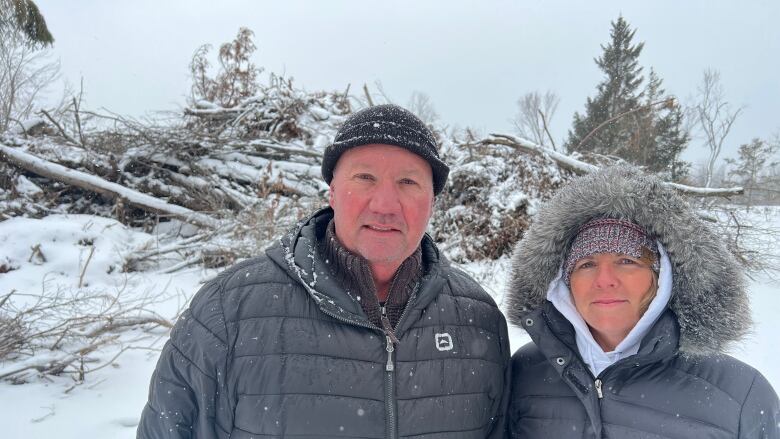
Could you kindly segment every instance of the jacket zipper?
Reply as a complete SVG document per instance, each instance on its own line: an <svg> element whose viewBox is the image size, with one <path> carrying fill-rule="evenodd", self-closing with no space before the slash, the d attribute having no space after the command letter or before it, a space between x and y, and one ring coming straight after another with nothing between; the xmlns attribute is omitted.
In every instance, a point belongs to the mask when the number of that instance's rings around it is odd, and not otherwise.
<svg viewBox="0 0 780 439"><path fill-rule="evenodd" d="M394 350L393 340L398 341L392 330L389 332L385 329L376 326L372 324L367 324L342 317L330 311L323 307L319 309L326 314L342 322L347 323L380 331L385 335L386 343L387 361L385 367L385 382L386 390L385 394L386 398L385 402L387 418L386 426L387 438L392 439L397 438L396 414L395 401L395 380L394 363L392 357ZM383 318L386 320L384 306L382 309ZM405 308L402 318L405 313Z"/></svg>
<svg viewBox="0 0 780 439"><path fill-rule="evenodd" d="M397 439L397 434L395 398L395 369L392 355L395 349L393 343L400 343L395 334L393 329L386 316L386 311L384 305L381 308L383 328L373 325L345 318L336 314L320 305L320 310L324 313L342 322L375 330L382 332L386 338L386 343L387 361L385 367L385 372L386 398L385 402L387 417L386 430L388 439ZM399 323L402 321L410 305L416 297L416 290L408 300L406 306L399 319ZM299 273L298 276L306 290L316 297L312 287L303 280Z"/></svg>
<svg viewBox="0 0 780 439"><path fill-rule="evenodd" d="M397 438L397 431L395 397L395 369L392 356L394 351L394 345L399 343L394 331L386 315L386 310L385 306L381 306L381 318L385 332L386 340L386 350L388 354L386 366L386 399L387 421L387 437L393 439ZM416 290L410 297L395 327L402 322L410 306L416 298Z"/></svg>
<svg viewBox="0 0 780 439"><path fill-rule="evenodd" d="M603 399L602 380L598 377L595 381L595 387L597 394L598 400Z"/></svg>
<svg viewBox="0 0 780 439"><path fill-rule="evenodd" d="M395 335L386 316L386 311L384 306L381 307L382 315L382 321L385 331L386 340L387 362L385 368L386 404L387 423L386 427L387 433L387 437L393 439L397 437L396 413L395 400L395 369L393 360L394 344L399 342Z"/></svg>

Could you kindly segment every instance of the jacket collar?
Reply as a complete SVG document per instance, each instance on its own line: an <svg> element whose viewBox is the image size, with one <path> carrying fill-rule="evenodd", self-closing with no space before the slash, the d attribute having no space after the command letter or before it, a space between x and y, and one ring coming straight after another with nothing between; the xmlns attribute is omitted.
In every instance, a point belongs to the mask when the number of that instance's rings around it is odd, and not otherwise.
<svg viewBox="0 0 780 439"><path fill-rule="evenodd" d="M561 375L575 364L577 369L585 370L588 366L580 354L577 345L575 328L551 302L547 301L543 306L528 313L522 323L525 329L548 362L552 364ZM623 358L606 369L613 370L628 369L646 365L672 358L678 351L680 332L676 317L670 309L666 308L642 338L636 354L628 358ZM595 377L599 375L589 373Z"/></svg>
<svg viewBox="0 0 780 439"><path fill-rule="evenodd" d="M333 208L327 207L317 211L309 217L300 222L266 251L269 258L282 268L294 279L305 288L309 295L325 313L342 320L362 326L375 327L366 317L364 312L352 293L347 291L330 276L326 267L326 262L318 250L318 240L325 236L327 226L333 217ZM408 312L419 312L434 299L445 282L441 271L450 264L439 252L429 235L425 234L421 243L423 267L424 272L414 303L407 304ZM395 332L398 336L409 326L408 319L406 324L401 320Z"/></svg>

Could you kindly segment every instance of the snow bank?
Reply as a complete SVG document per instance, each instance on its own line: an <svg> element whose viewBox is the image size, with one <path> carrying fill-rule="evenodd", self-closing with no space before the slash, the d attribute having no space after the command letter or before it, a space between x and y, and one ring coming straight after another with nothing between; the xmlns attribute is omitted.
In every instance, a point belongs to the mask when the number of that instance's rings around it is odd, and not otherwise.
<svg viewBox="0 0 780 439"><path fill-rule="evenodd" d="M122 292L129 297L148 295L169 298L156 304L154 311L171 319L205 281L215 275L214 271L195 268L168 275L149 273L123 273L121 269L125 256L141 248L148 249L161 244L161 237L130 229L115 220L89 215L52 215L42 219L15 218L0 222L0 263L12 269L0 275L0 297L16 290L11 300L26 300L24 295L58 290ZM133 438L147 394L149 381L162 345L167 338L167 332L159 328L151 332L131 331L122 334L119 342L89 356L99 364L109 365L88 374L84 383L76 383L72 375L51 376L21 385L0 382L3 403L0 412L0 423L3 427L2 437L56 437L63 439L90 437ZM78 289L78 283L92 247L94 252L84 273L84 285ZM15 362L0 363L0 372L18 367ZM43 257L33 256L31 248L39 245ZM123 346L133 346L110 362Z"/></svg>
<svg viewBox="0 0 780 439"><path fill-rule="evenodd" d="M75 288L90 245L95 247L95 252L84 277L90 288L115 288L117 284L127 282L129 291L140 292L147 291L160 292L171 288L181 292L180 301L184 301L195 292L203 281L216 273L195 268L172 275L161 275L148 272L134 274L126 281L127 274L117 272L124 255L140 247L156 246L159 237L129 229L114 220L86 215L55 215L39 220L17 218L0 223L0 260L12 264L16 269L0 275L0 295L12 290L40 292L42 288L52 288L59 284ZM107 367L88 375L85 382L78 385L69 377L53 377L19 386L0 383L4 403L0 415L4 437L56 437L60 439L78 439L86 437L134 438L136 425L147 396L148 383L155 365L158 351L138 349L125 352ZM774 349L776 334L780 333L780 297L777 293L780 283L759 275L750 285L754 318L757 324L754 333L740 346L734 349L733 355L760 370L776 389L780 389L780 351ZM497 260L465 263L460 266L478 281L502 305L509 268L509 256ZM522 330L510 326L510 339L512 351L530 341ZM160 331L154 338L146 339L142 347L159 349L167 338L167 333ZM30 247L40 243L47 262L30 260ZM158 305L158 312L166 314L178 308L177 299ZM103 359L109 359L116 353L115 349L99 353ZM767 215L776 226L780 226L780 215Z"/></svg>

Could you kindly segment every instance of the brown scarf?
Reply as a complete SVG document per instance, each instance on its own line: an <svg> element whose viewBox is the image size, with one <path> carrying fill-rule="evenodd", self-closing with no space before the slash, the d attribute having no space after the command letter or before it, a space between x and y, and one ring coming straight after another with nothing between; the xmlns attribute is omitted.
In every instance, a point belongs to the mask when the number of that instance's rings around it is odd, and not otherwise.
<svg viewBox="0 0 780 439"><path fill-rule="evenodd" d="M320 244L324 257L328 260L331 274L344 288L358 300L370 322L383 328L381 310L376 288L369 263L365 258L349 251L342 245L336 236L334 220L330 221L326 232L324 242ZM415 252L403 262L396 272L392 282L384 305L386 315L392 328L396 326L417 284L422 276L422 253L419 245Z"/></svg>

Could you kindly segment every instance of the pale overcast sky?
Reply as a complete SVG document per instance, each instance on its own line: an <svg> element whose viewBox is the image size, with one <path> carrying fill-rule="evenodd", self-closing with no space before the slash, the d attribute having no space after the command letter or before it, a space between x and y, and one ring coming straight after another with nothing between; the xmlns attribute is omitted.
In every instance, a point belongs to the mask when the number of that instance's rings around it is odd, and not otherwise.
<svg viewBox="0 0 780 439"><path fill-rule="evenodd" d="M726 143L731 157L739 144L758 136L766 138L780 131L780 4L777 0L723 1L560 1L375 1L361 0L261 1L149 0L127 1L85 0L36 0L56 40L53 51L62 63L63 78L76 85L83 76L88 106L132 115L161 110L174 110L184 105L189 91L188 64L195 49L206 42L216 46L233 38L241 26L253 29L258 49L253 60L268 71L293 75L298 85L310 90L342 90L380 81L389 97L403 106L415 89L429 94L442 120L452 125L476 127L487 132L511 132L517 97L532 90L554 90L562 99L551 125L557 142L566 135L574 112L583 110L586 97L593 95L601 74L593 61L609 38L609 23L621 13L637 31L635 40L646 42L640 61L647 71L652 66L664 80L665 88L685 102L693 95L705 68L719 69L729 102L745 108ZM689 161L704 156L696 139L685 156Z"/></svg>

